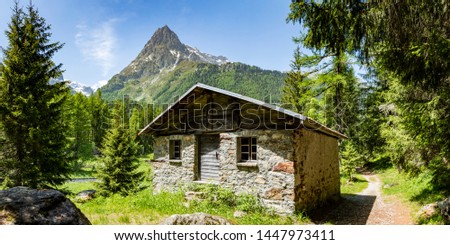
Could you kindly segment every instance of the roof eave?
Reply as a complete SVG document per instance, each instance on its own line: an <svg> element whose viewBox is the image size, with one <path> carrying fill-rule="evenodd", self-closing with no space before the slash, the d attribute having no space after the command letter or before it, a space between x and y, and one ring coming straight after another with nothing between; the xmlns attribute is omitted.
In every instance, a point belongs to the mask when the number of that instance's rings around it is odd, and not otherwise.
<svg viewBox="0 0 450 245"><path fill-rule="evenodd" d="M197 83L185 93L175 102L171 105L159 115L143 129L137 134L140 135L146 133L151 135L154 134L154 131L147 132L153 123L154 124L156 122L171 109L193 91L197 88L201 88L229 96L239 99L277 111L301 120L304 127L316 130L328 135L341 139L348 139L348 137L336 131L329 128L314 120L303 115L286 109L281 107L277 106L261 101L242 95L229 91L207 85L201 83ZM306 126L304 122L306 122Z"/></svg>

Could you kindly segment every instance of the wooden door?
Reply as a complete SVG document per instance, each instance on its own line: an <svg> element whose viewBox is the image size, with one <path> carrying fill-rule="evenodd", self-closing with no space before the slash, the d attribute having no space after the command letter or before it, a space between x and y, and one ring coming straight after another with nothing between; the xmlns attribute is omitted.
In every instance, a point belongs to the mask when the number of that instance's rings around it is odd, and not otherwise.
<svg viewBox="0 0 450 245"><path fill-rule="evenodd" d="M200 169L199 167L200 173L200 180L206 181L211 180L219 180L219 170L220 172L219 156L218 152L220 143L220 136L217 134L213 135L202 135L200 138Z"/></svg>

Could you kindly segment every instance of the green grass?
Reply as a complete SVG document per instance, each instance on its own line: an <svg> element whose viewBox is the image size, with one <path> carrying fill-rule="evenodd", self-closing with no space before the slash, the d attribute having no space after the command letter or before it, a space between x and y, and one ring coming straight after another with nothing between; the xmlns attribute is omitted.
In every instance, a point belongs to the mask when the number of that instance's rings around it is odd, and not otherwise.
<svg viewBox="0 0 450 245"><path fill-rule="evenodd" d="M74 172L71 176L72 179L81 178L94 178L97 172L97 171L102 164L99 158L98 157L94 157L88 160L80 160L76 163L72 164L74 166L72 166L75 171ZM153 159L153 153L147 155L139 157L138 159L140 166L137 171L148 172L150 168L148 162Z"/></svg>
<svg viewBox="0 0 450 245"><path fill-rule="evenodd" d="M193 201L187 202L184 198L184 193L180 191L176 193L164 192L153 194L151 188L149 188L135 194L124 197L119 195L114 195L107 197L97 197L90 201L83 203L75 203L93 224L103 225L106 224L159 224L166 218L174 214L187 214L191 213L202 212L220 216L225 218L234 224L259 224L276 225L301 224L310 223L310 220L301 215L283 216L277 215L269 211L256 209L253 213L250 209L245 216L240 218L234 218L233 215L236 210L242 210L242 205L229 205L225 202L211 202L210 200L200 201ZM85 188L90 189L95 188L92 182L73 182L65 185L68 190L77 192ZM249 200L238 196L236 204L241 204ZM70 196L74 201L74 195Z"/></svg>
<svg viewBox="0 0 450 245"><path fill-rule="evenodd" d="M157 224L164 217L177 213L185 213L187 208L183 204L183 197L181 194L163 193L153 195L150 190L145 190L135 194L125 197L119 195L115 195L108 197L98 197L88 202L81 204L77 204L81 210L89 219L94 224Z"/></svg>
<svg viewBox="0 0 450 245"><path fill-rule="evenodd" d="M356 194L361 192L368 187L368 183L366 179L361 175L359 174L355 174L354 176L354 180L351 182L348 181L348 178L344 177L341 177L341 194Z"/></svg>
<svg viewBox="0 0 450 245"><path fill-rule="evenodd" d="M62 190L62 191L71 193L71 196L76 194L84 190L89 190L96 189L95 184L95 183L91 181L89 182L68 182L64 184L60 187L58 189Z"/></svg>
<svg viewBox="0 0 450 245"><path fill-rule="evenodd" d="M385 186L388 188L383 188L383 192L388 195L397 195L405 201L413 203L418 207L437 201L441 200L446 197L443 192L435 191L430 184L431 179L432 175L428 172L424 172L420 174L416 177L410 177L406 174L399 173L396 169L391 168L384 171L378 173L381 178L383 182L383 186Z"/></svg>
<svg viewBox="0 0 450 245"><path fill-rule="evenodd" d="M172 193L168 192L153 193L151 186L151 177L152 173L149 161L153 158L152 154L139 158L139 166L138 171L144 171L148 177L143 184L149 187L137 193L127 196L113 195L108 197L98 196L91 200L86 202L77 202L75 195L81 191L86 190L97 189L95 182L69 182L57 188L67 193L69 198L74 202L93 224L99 225L112 224L159 224L166 218L174 214L187 214L201 212L220 216L227 219L233 224L252 225L258 224L275 225L307 224L312 222L305 216L300 214L287 216L275 214L273 211L262 208L253 196L242 194L236 196L229 190L213 186L203 185L195 191L203 191L207 192L207 196L213 196L218 197L197 201L186 201L183 192ZM97 158L89 161L80 162L77 174L73 174L72 178L87 178L94 177L100 163ZM235 218L234 213L238 210L248 213L243 217Z"/></svg>
<svg viewBox="0 0 450 245"><path fill-rule="evenodd" d="M101 163L98 157L94 157L88 160L79 160L75 163L72 164L72 168L74 169L74 173L71 176L72 179L79 178L93 178L97 171L97 170L101 165Z"/></svg>
<svg viewBox="0 0 450 245"><path fill-rule="evenodd" d="M408 205L412 210L413 213L417 213L420 209L424 205L443 200L446 196L444 192L434 190L430 182L432 178L430 172L426 171L414 177L408 175L403 173L399 173L395 168L391 168L382 170L377 173L383 181L383 193L389 196L394 196L398 198ZM429 220L415 220L420 224L441 224L443 220L439 217L433 217Z"/></svg>

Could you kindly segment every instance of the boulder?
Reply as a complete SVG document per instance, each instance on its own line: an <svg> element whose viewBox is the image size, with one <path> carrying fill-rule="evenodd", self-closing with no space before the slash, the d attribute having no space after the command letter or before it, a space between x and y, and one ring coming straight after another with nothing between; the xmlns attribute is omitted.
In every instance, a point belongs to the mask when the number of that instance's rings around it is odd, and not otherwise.
<svg viewBox="0 0 450 245"><path fill-rule="evenodd" d="M432 216L436 215L438 211L437 209L437 205L436 203L432 203L424 206L420 209L417 215L418 220L427 220L431 218Z"/></svg>
<svg viewBox="0 0 450 245"><path fill-rule="evenodd" d="M9 189L0 191L0 224L29 225L90 225L91 223L81 211L68 199L59 191L50 189L41 190L37 190L26 187L15 187Z"/></svg>
<svg viewBox="0 0 450 245"><path fill-rule="evenodd" d="M203 213L195 213L193 214L177 214L173 215L166 219L160 224L162 225L230 225L232 224L225 219L221 217Z"/></svg>
<svg viewBox="0 0 450 245"><path fill-rule="evenodd" d="M393 183L389 184L386 184L382 187L385 189L387 189L397 185L398 184L394 184Z"/></svg>
<svg viewBox="0 0 450 245"><path fill-rule="evenodd" d="M418 220L427 220L433 217L434 216L439 215L443 217L444 219L444 223L446 224L450 224L450 197L449 197L445 199L444 200L429 204L426 205L421 208L418 213Z"/></svg>
<svg viewBox="0 0 450 245"><path fill-rule="evenodd" d="M241 218L247 215L247 213L243 211L238 210L234 212L233 217L236 218Z"/></svg>
<svg viewBox="0 0 450 245"><path fill-rule="evenodd" d="M442 201L437 202L437 206L439 209L441 214L445 220L446 223L450 223L450 196Z"/></svg>
<svg viewBox="0 0 450 245"><path fill-rule="evenodd" d="M96 191L94 190L84 190L80 192L75 196L75 202L86 202L94 198L96 193Z"/></svg>

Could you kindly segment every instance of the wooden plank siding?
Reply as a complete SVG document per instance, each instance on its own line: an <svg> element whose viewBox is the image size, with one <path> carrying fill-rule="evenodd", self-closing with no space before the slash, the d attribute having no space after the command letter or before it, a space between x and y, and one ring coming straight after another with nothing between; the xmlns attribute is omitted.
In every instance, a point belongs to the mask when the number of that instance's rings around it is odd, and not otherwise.
<svg viewBox="0 0 450 245"><path fill-rule="evenodd" d="M189 90L144 128L138 134L151 134L157 136L180 134L195 134L229 132L233 132L241 130L293 130L303 128L316 131L339 139L346 139L346 136L321 124L314 120L305 116L283 108L274 105L235 93L203 84L198 83Z"/></svg>
<svg viewBox="0 0 450 245"><path fill-rule="evenodd" d="M218 134L212 135L202 135L200 138L200 162L199 160L200 168L199 166L200 174L200 180L205 181L215 180L218 181L219 177L220 166L218 153L220 141L220 138Z"/></svg>
<svg viewBox="0 0 450 245"><path fill-rule="evenodd" d="M221 94L208 91L208 94L196 93L183 100L179 103L173 106L171 110L156 123L152 126L157 135L186 134L196 134L220 132L231 132L243 129L253 129L257 130L266 129L277 129L281 130L288 129L296 129L301 125L300 119L289 116L278 111L273 110Z"/></svg>

